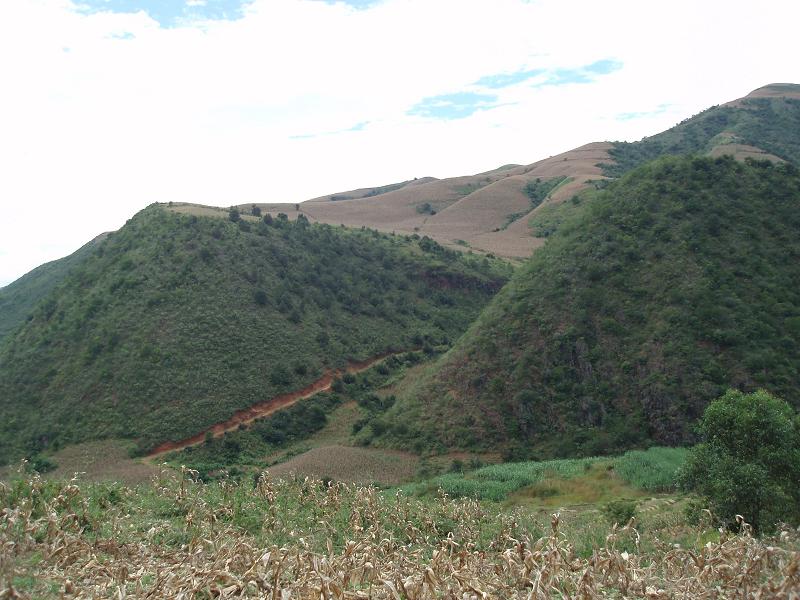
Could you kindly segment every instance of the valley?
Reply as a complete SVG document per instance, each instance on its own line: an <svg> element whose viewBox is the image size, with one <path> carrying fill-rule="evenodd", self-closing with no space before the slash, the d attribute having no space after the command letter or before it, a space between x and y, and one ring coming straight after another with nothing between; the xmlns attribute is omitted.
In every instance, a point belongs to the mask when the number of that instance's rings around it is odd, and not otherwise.
<svg viewBox="0 0 800 600"><path fill-rule="evenodd" d="M766 386L796 405L797 365L795 263L778 257L794 255L798 147L794 125L800 117L798 86L774 85L703 112L662 133L634 143L595 143L528 165L509 165L474 175L442 180L428 177L327 195L297 204L258 204L219 208L175 203L147 208L119 231L101 236L65 260L41 268L0 291L6 333L0 352L0 387L6 419L0 446L4 460L57 451L60 446L105 437L135 439L134 453L154 457L228 435L321 392L330 393L335 380L405 347L426 348L424 369L392 382L392 403L379 414L363 413L361 429L337 444L409 450L421 456L463 452L517 459L604 454L657 443L682 444L693 441L689 426L727 385L747 389ZM382 391L372 382L348 401ZM658 158L690 153L710 158Z"/></svg>
<svg viewBox="0 0 800 600"><path fill-rule="evenodd" d="M0 597L247 597L352 599L546 597L795 597L800 587L800 284L800 85L772 83L636 142L594 142L539 161L450 178L423 177L329 194L297 203L266 202L212 206L182 202L150 203L118 230L98 236L70 256L41 266L0 291Z"/></svg>

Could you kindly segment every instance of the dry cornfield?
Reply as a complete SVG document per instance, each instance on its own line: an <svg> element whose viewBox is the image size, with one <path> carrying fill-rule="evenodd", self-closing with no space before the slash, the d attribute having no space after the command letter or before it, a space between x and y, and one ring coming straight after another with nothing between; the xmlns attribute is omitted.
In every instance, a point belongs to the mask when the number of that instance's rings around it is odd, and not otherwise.
<svg viewBox="0 0 800 600"><path fill-rule="evenodd" d="M255 482L205 484L195 481L190 470L176 476L165 471L148 486L131 488L110 484L79 485L78 481L46 482L34 475L0 486L0 598L175 598L364 599L611 598L800 598L800 535L787 529L770 538L753 538L745 525L740 535L721 533L703 545L686 547L652 537L646 547L634 523L612 529L590 552L578 552L558 513L537 526L534 516L519 510L503 513L498 506L444 497L425 501L362 487L308 480L294 481L275 480L264 474Z"/></svg>

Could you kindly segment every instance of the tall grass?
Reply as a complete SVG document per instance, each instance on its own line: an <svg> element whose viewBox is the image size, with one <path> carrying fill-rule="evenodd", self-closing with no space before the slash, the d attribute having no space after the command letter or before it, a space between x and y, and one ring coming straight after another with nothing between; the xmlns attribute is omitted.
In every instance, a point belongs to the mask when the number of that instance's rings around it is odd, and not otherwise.
<svg viewBox="0 0 800 600"><path fill-rule="evenodd" d="M675 476L685 457L687 450L683 448L654 447L644 451L630 451L619 457L595 457L576 459L564 459L536 462L532 461L492 465L467 473L450 473L419 483L402 487L403 492L418 495L429 495L441 490L452 498L471 497L498 502L506 499L509 494L549 478L569 479L581 476L594 466L602 463L613 469L623 481L635 488L653 492L664 492L674 489Z"/></svg>
<svg viewBox="0 0 800 600"><path fill-rule="evenodd" d="M662 492L674 489L677 473L686 458L688 448L652 447L645 451L629 451L614 461L614 468L617 474L629 484L639 489L656 492Z"/></svg>
<svg viewBox="0 0 800 600"><path fill-rule="evenodd" d="M412 484L401 488L407 493L419 495L427 495L441 490L453 498L472 497L482 500L501 501L507 498L510 493L534 484L548 477L570 478L581 474L593 464L604 459L596 458L584 458L580 459L563 459L539 462L530 462L508 463L487 466L469 473L449 473L418 484Z"/></svg>

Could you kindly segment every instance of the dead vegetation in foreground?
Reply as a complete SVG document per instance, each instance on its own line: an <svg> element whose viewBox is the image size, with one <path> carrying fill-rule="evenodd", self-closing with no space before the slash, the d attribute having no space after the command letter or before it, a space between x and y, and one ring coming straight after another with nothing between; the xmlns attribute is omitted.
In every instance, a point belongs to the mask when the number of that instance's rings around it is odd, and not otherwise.
<svg viewBox="0 0 800 600"><path fill-rule="evenodd" d="M542 525L524 512L503 513L473 500L453 500L443 497L431 502L384 493L372 488L314 481L281 481L262 475L256 482L207 484L195 482L186 469L180 478L164 472L152 485L129 488L112 484L79 485L77 481L47 482L35 476L0 486L0 598L178 598L363 599L610 598L800 598L800 541L797 531L784 530L771 539L752 538L746 526L739 535L722 533L699 547L684 547L649 536L646 545L633 523L611 529L590 552L580 551L558 514Z"/></svg>

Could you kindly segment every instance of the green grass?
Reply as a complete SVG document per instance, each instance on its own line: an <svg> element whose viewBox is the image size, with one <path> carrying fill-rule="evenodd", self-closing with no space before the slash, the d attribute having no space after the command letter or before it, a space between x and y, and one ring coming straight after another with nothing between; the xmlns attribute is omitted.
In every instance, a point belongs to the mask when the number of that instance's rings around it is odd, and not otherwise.
<svg viewBox="0 0 800 600"><path fill-rule="evenodd" d="M590 484L594 482L595 470L612 471L623 482L638 491L657 492L675 491L677 470L683 462L687 451L683 448L654 447L644 451L630 451L618 457L592 457L580 459L565 459L545 461L530 461L492 465L464 473L449 473L422 482L410 484L402 488L406 493L424 496L434 494L441 490L453 498L472 497L482 500L498 502L506 500L514 493L544 482L550 483L528 495L546 495L550 492L559 496L558 500L563 501L568 491L573 493L573 502L579 502L572 488L559 489L555 481L564 480L587 479Z"/></svg>
<svg viewBox="0 0 800 600"><path fill-rule="evenodd" d="M299 389L319 378L326 369L342 367L349 360L364 360L384 352L447 343L458 337L505 281L511 268L501 261L449 251L428 238L417 239L308 223L307 219L251 222L177 214L155 205L144 210L90 251L90 255L67 275L57 292L48 293L0 352L0 462L86 440L112 437L138 440L142 452L162 441L183 439L231 416L234 412L278 394Z"/></svg>
<svg viewBox="0 0 800 600"><path fill-rule="evenodd" d="M685 460L688 452L686 448L652 447L645 451L630 451L615 461L614 468L617 474L627 482L638 489L656 492L661 492L674 490L678 472Z"/></svg>

